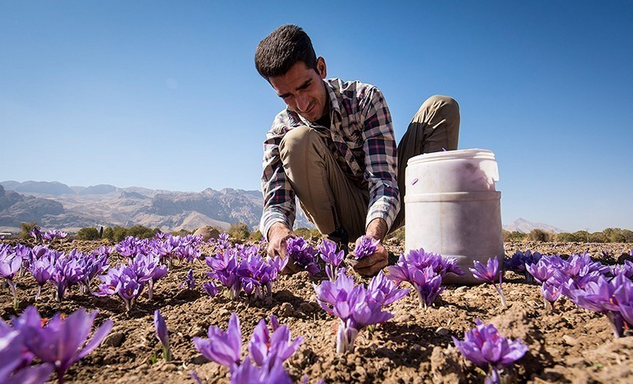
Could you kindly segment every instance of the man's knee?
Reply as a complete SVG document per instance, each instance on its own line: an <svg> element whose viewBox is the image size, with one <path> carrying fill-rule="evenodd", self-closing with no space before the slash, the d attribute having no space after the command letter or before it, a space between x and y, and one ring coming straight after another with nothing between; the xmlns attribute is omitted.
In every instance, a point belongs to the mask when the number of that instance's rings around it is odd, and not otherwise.
<svg viewBox="0 0 633 384"><path fill-rule="evenodd" d="M433 95L425 101L420 109L421 110L427 109L438 112L444 116L459 116L459 105L456 100L448 96L440 95Z"/></svg>

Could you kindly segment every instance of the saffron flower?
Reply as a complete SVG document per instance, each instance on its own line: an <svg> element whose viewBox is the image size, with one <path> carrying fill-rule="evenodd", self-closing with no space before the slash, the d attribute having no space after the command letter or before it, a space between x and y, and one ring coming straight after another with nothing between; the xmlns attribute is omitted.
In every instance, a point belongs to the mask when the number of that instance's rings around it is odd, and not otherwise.
<svg viewBox="0 0 633 384"><path fill-rule="evenodd" d="M52 242L57 239L62 239L66 238L68 234L65 232L60 231L56 230L50 230L40 235L45 240Z"/></svg>
<svg viewBox="0 0 633 384"><path fill-rule="evenodd" d="M318 251L321 258L326 264L325 268L328 278L333 282L336 278L337 270L340 265L344 259L345 255L345 251L343 249L336 253L337 247L337 243L333 241L327 239L323 239L321 243L317 248Z"/></svg>
<svg viewBox="0 0 633 384"><path fill-rule="evenodd" d="M294 384L288 373L283 366L281 362L275 362L270 366L257 366L248 358L240 365L235 367L231 372L230 384L268 384L272 383L279 384Z"/></svg>
<svg viewBox="0 0 633 384"><path fill-rule="evenodd" d="M317 263L317 251L309 245L305 239L301 237L297 237L295 238L290 238L286 241L287 255L290 260L289 262L292 262L302 270L308 271L312 275L319 273L320 269Z"/></svg>
<svg viewBox="0 0 633 384"><path fill-rule="evenodd" d="M203 283L203 288L206 293L210 296L213 297L218 293L218 289L216 285L213 281L209 281L211 282L207 282Z"/></svg>
<svg viewBox="0 0 633 384"><path fill-rule="evenodd" d="M503 273L500 273L498 269L499 265L498 259L495 257L490 257L485 265L476 260L473 261L474 265L474 268L469 268L475 278L482 281L492 284L500 295L501 304L504 308L507 306L504 294L502 288L502 277ZM499 279L499 283L497 286L495 283L496 278L498 273Z"/></svg>
<svg viewBox="0 0 633 384"><path fill-rule="evenodd" d="M168 330L164 319L157 308L154 313L154 324L156 335L162 346L164 360L168 362L171 361L171 356L169 338Z"/></svg>
<svg viewBox="0 0 633 384"><path fill-rule="evenodd" d="M105 296L117 294L124 302L127 311L129 312L133 306L137 298L144 288L144 282L139 281L138 277L134 269L128 266L122 265L117 267L110 269L107 274L99 277L103 282L103 283L99 285L99 290L93 293L93 295L102 297Z"/></svg>
<svg viewBox="0 0 633 384"><path fill-rule="evenodd" d="M417 293L420 307L426 308L433 303L445 288L441 286L443 276L450 272L459 275L465 274L456 264L456 258L444 258L436 253L426 252L421 248L401 255L396 265L388 267L388 274L390 279L394 281L398 285L405 281L413 285Z"/></svg>
<svg viewBox="0 0 633 384"><path fill-rule="evenodd" d="M377 245L381 242L371 237L364 236L361 236L359 244L356 247L354 251L354 258L358 260L371 255L377 251Z"/></svg>
<svg viewBox="0 0 633 384"><path fill-rule="evenodd" d="M595 281L590 281L584 288L573 291L574 302L580 307L600 313L605 314L611 323L615 339L623 336L625 323L629 326L633 324L624 318L623 314L627 315L628 309L633 303L633 283L623 275L617 275L609 282L605 277L601 276Z"/></svg>
<svg viewBox="0 0 633 384"><path fill-rule="evenodd" d="M0 250L0 277L3 277L10 288L14 301L14 308L17 309L18 307L18 302L16 289L16 285L14 280L14 276L18 273L22 266L23 259L19 256L14 253L9 253L9 247L5 247Z"/></svg>
<svg viewBox="0 0 633 384"><path fill-rule="evenodd" d="M29 351L43 362L53 364L57 375L58 382L63 383L65 374L70 366L87 355L100 345L112 328L112 320L106 320L94 333L91 339L86 342L98 310L89 314L82 308L63 318L58 312L49 320L43 328L41 325L42 321L34 307L30 307L26 309L32 313L26 315L32 317L21 326L21 330L25 335L24 342ZM33 318L39 320L39 324L33 321Z"/></svg>
<svg viewBox="0 0 633 384"><path fill-rule="evenodd" d="M509 368L528 351L528 347L519 340L512 341L500 335L497 329L492 324L486 325L480 320L476 319L476 328L466 332L463 342L454 337L452 337L454 343L466 358L482 369L488 370L487 382L499 382L499 371Z"/></svg>
<svg viewBox="0 0 633 384"><path fill-rule="evenodd" d="M319 286L313 284L319 305L328 313L334 315L339 318L339 322L336 339L336 345L337 353L342 353L353 350L356 337L361 330L368 326L385 322L393 317L392 313L383 310L383 306L391 303L404 296L407 292L393 286L389 286L382 282L374 282L376 278L384 280L384 275L379 274L370 282L371 290L362 285L355 285L352 277L347 276L343 271L339 271L337 278L334 282L324 280ZM385 287L390 292L384 292Z"/></svg>
<svg viewBox="0 0 633 384"><path fill-rule="evenodd" d="M237 315L232 312L229 322L228 328L226 332L210 325L208 334L209 339L194 337L194 344L197 350L207 358L229 368L231 376L229 381L233 384L270 383L292 383L290 376L283 366L284 361L296 352L303 339L299 337L292 340L288 326L280 326L276 318L271 315L270 320L270 331L263 319L259 322L254 331L248 347L249 355L243 362L240 357L242 336Z"/></svg>
<svg viewBox="0 0 633 384"><path fill-rule="evenodd" d="M182 282L180 286L191 290L195 289L195 279L193 275L193 269L190 268L186 276L185 281Z"/></svg>
<svg viewBox="0 0 633 384"><path fill-rule="evenodd" d="M538 252L532 252L531 250L527 250L524 252L517 250L510 258L504 261L505 267L507 269L525 275L527 281L530 282L532 281L532 275L527 272L527 267L532 265L536 263L541 259L542 255Z"/></svg>
<svg viewBox="0 0 633 384"><path fill-rule="evenodd" d="M280 326L273 314L270 318L271 328L270 332L264 319L260 320L253 333L248 348L252 361L260 366L267 366L271 369L276 362L282 362L286 360L295 353L303 341L303 337L298 337L292 340L290 330L286 325Z"/></svg>
<svg viewBox="0 0 633 384"><path fill-rule="evenodd" d="M228 324L227 332L219 328L211 325L208 330L208 339L204 339L199 337L194 337L193 342L196 349L209 360L214 361L222 365L229 367L240 363L241 345L242 338L239 319L235 313L232 313Z"/></svg>

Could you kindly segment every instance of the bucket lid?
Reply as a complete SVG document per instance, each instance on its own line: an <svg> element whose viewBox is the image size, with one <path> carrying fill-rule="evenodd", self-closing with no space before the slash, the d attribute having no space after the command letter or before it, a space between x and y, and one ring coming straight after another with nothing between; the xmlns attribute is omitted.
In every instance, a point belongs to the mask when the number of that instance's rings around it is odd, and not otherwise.
<svg viewBox="0 0 633 384"><path fill-rule="evenodd" d="M487 176L489 180L495 181L499 181L499 175L498 166L496 162L494 153L492 151L484 149L475 148L473 149L469 149L455 150L426 153L412 157L407 161L407 166L410 166L414 164L431 163L450 160L475 160L479 162L479 166Z"/></svg>

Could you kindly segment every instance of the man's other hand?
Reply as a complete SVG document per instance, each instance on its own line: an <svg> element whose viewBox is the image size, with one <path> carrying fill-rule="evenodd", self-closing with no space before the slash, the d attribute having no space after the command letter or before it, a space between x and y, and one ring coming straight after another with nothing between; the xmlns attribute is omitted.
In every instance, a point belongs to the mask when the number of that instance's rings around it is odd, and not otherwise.
<svg viewBox="0 0 633 384"><path fill-rule="evenodd" d="M376 246L376 251L372 254L365 257L357 261L353 266L354 270L359 274L363 276L373 276L377 274L383 268L388 265L388 252L380 241ZM360 242L360 237L356 242L356 247Z"/></svg>

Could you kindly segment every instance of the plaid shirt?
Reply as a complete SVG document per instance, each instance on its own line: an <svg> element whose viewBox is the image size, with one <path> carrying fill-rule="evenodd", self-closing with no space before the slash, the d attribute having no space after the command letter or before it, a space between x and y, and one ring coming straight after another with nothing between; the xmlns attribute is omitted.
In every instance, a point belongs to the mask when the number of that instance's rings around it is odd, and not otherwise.
<svg viewBox="0 0 633 384"><path fill-rule="evenodd" d="M360 188L367 188L369 192L369 200L366 225L376 218L383 218L390 228L400 208L400 199L396 176L397 172L397 156L395 138L390 113L382 93L374 86L357 82L344 82L338 79L323 80L329 95L331 125L327 142L337 162L352 182ZM298 126L309 126L321 131L326 129L306 120L297 113L285 109L276 116L264 143L263 173L261 181L264 200L264 207L260 225L261 232L266 236L273 223L280 222L292 229L295 217L295 194L284 172L280 157L279 146L282 139L287 132Z"/></svg>

